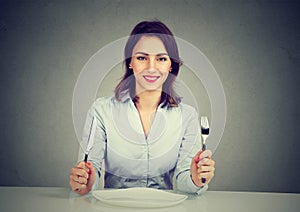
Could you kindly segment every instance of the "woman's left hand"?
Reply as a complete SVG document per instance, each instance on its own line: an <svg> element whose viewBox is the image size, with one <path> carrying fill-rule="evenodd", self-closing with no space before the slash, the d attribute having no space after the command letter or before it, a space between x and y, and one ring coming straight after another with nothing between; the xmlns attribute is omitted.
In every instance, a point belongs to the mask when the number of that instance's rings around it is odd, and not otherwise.
<svg viewBox="0 0 300 212"><path fill-rule="evenodd" d="M214 175L215 167L215 161L211 159L212 154L213 153L209 150L202 151L201 149L193 158L191 164L190 170L192 179L195 185L199 187L203 187L204 185L209 183L212 179ZM206 182L204 183L202 183L202 178L206 178Z"/></svg>

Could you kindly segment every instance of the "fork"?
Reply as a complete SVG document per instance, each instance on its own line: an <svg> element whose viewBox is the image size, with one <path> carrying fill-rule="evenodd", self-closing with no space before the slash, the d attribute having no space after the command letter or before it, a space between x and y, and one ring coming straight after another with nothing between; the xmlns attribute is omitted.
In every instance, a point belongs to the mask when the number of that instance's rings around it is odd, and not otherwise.
<svg viewBox="0 0 300 212"><path fill-rule="evenodd" d="M201 116L200 122L201 128L202 145L202 151L205 151L206 149L206 140L209 135L209 125L208 118L205 116ZM205 183L206 181L206 179L204 178L202 178L202 183Z"/></svg>

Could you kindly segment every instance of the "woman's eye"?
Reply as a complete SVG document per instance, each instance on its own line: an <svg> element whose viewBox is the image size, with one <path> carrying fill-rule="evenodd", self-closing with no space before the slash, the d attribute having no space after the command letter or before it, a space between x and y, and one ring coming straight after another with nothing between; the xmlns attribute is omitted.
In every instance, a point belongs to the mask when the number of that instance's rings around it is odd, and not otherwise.
<svg viewBox="0 0 300 212"><path fill-rule="evenodd" d="M138 60L146 60L146 57L142 56L138 56L137 59Z"/></svg>
<svg viewBox="0 0 300 212"><path fill-rule="evenodd" d="M165 57L161 57L157 59L160 61L167 61L167 58Z"/></svg>

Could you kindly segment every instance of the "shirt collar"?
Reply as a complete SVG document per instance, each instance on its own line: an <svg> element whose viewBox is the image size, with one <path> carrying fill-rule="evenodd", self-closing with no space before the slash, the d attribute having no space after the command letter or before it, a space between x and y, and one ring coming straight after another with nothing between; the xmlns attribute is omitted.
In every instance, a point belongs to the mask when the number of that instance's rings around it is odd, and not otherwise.
<svg viewBox="0 0 300 212"><path fill-rule="evenodd" d="M132 100L130 94L129 90L124 90L126 91L121 92L121 102L124 103L129 100ZM158 106L158 108L162 108L163 103L160 103Z"/></svg>
<svg viewBox="0 0 300 212"><path fill-rule="evenodd" d="M121 102L123 103L130 99L131 101L131 99L130 95L129 90L124 90L126 91L121 92Z"/></svg>

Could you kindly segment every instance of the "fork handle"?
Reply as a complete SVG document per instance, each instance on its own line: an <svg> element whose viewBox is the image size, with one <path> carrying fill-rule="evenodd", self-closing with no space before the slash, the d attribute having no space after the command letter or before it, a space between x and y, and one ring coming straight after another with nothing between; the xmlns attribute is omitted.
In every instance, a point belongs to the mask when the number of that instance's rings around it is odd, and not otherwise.
<svg viewBox="0 0 300 212"><path fill-rule="evenodd" d="M202 151L205 151L206 149L206 144L202 144Z"/></svg>
<svg viewBox="0 0 300 212"><path fill-rule="evenodd" d="M206 144L202 144L202 151L205 151L206 149ZM201 178L202 183L205 183L206 182L206 178Z"/></svg>

